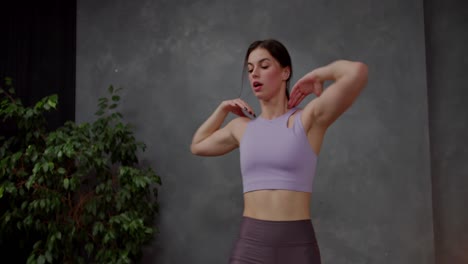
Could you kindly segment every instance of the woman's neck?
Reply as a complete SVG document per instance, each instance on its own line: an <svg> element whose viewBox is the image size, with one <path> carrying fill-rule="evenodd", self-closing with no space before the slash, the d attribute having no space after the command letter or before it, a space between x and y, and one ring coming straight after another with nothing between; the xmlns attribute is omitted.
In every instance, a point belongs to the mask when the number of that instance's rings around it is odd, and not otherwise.
<svg viewBox="0 0 468 264"><path fill-rule="evenodd" d="M283 97L272 98L271 100L267 101L260 101L261 109L262 109L261 113L261 117L265 119L270 119L270 120L280 116L284 114L289 110L287 106L288 105L287 98L282 96Z"/></svg>

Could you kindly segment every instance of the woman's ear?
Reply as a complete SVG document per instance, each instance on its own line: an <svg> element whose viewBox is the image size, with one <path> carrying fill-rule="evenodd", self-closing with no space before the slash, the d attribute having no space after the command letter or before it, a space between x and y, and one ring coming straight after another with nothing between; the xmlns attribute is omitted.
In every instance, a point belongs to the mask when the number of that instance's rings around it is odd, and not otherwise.
<svg viewBox="0 0 468 264"><path fill-rule="evenodd" d="M289 67L288 67L284 69L283 72L283 80L285 81L289 79L290 75L290 71Z"/></svg>

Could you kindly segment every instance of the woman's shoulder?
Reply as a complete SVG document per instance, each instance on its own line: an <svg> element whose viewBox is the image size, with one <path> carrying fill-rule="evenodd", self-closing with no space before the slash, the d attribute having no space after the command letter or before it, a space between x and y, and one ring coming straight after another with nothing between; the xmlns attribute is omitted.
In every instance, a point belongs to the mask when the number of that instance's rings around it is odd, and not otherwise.
<svg viewBox="0 0 468 264"><path fill-rule="evenodd" d="M232 120L231 120L229 124L231 132L238 141L240 145L241 139L246 129L248 124L254 120L252 120L247 117L237 117Z"/></svg>
<svg viewBox="0 0 468 264"><path fill-rule="evenodd" d="M247 125L249 122L253 121L253 120L247 117L237 117L235 118L230 122L232 125L237 127L240 126L242 127Z"/></svg>

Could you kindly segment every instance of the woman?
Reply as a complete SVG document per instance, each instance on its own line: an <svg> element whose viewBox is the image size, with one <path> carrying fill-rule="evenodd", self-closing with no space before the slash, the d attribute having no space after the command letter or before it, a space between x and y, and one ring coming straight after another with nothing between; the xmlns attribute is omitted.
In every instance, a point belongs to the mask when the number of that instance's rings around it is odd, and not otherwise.
<svg viewBox="0 0 468 264"><path fill-rule="evenodd" d="M348 109L367 83L367 66L360 62L340 60L314 70L302 77L294 86L289 97L288 88L292 73L291 59L285 47L276 40L270 39L251 43L244 60L251 87L261 106L261 114L257 117L252 108L240 98L221 102L214 112L198 129L194 135L191 147L192 154L204 156L224 155L239 146L244 197L244 208L239 237L231 251L230 264L253 263L263 263L274 264L278 263L311 264L320 263L320 254L311 220L310 207L313 180L317 160L326 130L340 115ZM296 106L310 93L318 96L301 109ZM223 127L221 126L229 112L238 116ZM323 92L324 81L334 82Z"/></svg>

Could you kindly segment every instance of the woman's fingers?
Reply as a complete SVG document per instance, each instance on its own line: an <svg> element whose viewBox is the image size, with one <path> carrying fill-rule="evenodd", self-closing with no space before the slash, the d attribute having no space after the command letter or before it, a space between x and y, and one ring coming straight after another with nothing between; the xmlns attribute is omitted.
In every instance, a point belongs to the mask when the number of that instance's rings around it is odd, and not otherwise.
<svg viewBox="0 0 468 264"><path fill-rule="evenodd" d="M232 101L235 105L237 108L236 114L240 116L247 116L242 112L244 111L249 113L255 117L257 117L256 116L253 110L246 102L241 99L238 99L240 98L232 100Z"/></svg>
<svg viewBox="0 0 468 264"><path fill-rule="evenodd" d="M314 93L318 96L320 96L323 91L323 82L315 82L314 85L314 89L315 87Z"/></svg>
<svg viewBox="0 0 468 264"><path fill-rule="evenodd" d="M295 106L295 103L297 98L300 94L300 87L297 82L293 87L292 90L288 104L289 107L291 108Z"/></svg>
<svg viewBox="0 0 468 264"><path fill-rule="evenodd" d="M290 97L288 103L288 107L290 108L294 107L294 102L296 97L296 93L293 91L290 95Z"/></svg>
<svg viewBox="0 0 468 264"><path fill-rule="evenodd" d="M297 106L300 99L302 93L298 90L300 89L295 89L291 95L290 94L290 99L289 104L288 104L290 108Z"/></svg>
<svg viewBox="0 0 468 264"><path fill-rule="evenodd" d="M302 93L303 94L299 94L297 97L295 104L295 106L299 105L305 97L306 95Z"/></svg>
<svg viewBox="0 0 468 264"><path fill-rule="evenodd" d="M323 91L323 82L318 81L313 75L307 75L302 78L293 86L292 91L290 95L290 99L288 103L288 107L291 108L296 106L300 104L305 97L313 92L316 96L320 96Z"/></svg>
<svg viewBox="0 0 468 264"><path fill-rule="evenodd" d="M299 92L300 88L302 84L302 79L300 79L300 80L296 82L292 88L291 96L292 96Z"/></svg>
<svg viewBox="0 0 468 264"><path fill-rule="evenodd" d="M255 115L253 108L244 101L241 99L237 99L241 102L244 109L246 111L253 115Z"/></svg>

